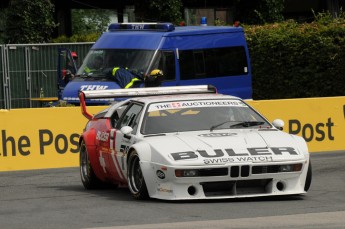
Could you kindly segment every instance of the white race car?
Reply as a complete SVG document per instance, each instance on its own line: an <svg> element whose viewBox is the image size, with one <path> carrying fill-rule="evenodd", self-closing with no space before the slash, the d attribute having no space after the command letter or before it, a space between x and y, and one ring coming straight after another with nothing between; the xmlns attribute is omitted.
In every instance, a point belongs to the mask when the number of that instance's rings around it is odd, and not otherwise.
<svg viewBox="0 0 345 229"><path fill-rule="evenodd" d="M100 187L105 183L112 183L118 186L127 186L135 199L155 198L168 200L233 198L303 194L307 192L311 183L312 173L310 159L306 143L302 137L292 135L282 132L283 120L275 120L272 124L240 98L215 93L215 89L209 86L185 86L183 87L169 87L89 91L80 92L80 97L82 112L89 120L80 139L80 168L82 184L88 189ZM114 104L94 116L88 113L85 104L85 99L103 99L129 96L133 97Z"/></svg>

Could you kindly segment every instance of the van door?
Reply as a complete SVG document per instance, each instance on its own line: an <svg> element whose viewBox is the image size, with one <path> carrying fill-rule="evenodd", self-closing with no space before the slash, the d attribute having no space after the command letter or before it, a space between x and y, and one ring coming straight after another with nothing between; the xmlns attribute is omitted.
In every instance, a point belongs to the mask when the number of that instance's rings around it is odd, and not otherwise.
<svg viewBox="0 0 345 229"><path fill-rule="evenodd" d="M72 75L70 74L75 74L77 71L77 66L72 56L72 54L70 50L66 48L59 48L58 51L58 62L57 71L58 93L58 97L59 101L62 97L62 94L65 87L68 82L68 78Z"/></svg>

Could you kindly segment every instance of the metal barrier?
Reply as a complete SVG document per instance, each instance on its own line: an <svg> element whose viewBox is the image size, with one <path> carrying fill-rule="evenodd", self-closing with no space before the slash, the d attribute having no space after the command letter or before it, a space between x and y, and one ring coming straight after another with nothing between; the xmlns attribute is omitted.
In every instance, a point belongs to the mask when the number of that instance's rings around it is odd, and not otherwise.
<svg viewBox="0 0 345 229"><path fill-rule="evenodd" d="M4 77L5 79L5 71L3 70L4 66L4 46L2 45L0 45L0 77L0 85L4 85L3 86L3 87L0 87L0 107L2 108L6 107L5 104L4 98L5 98L4 94L4 90L3 90L5 86L4 86L5 85L4 81L5 83Z"/></svg>
<svg viewBox="0 0 345 229"><path fill-rule="evenodd" d="M1 66L0 64L1 85L3 85L0 89L0 109L26 108L37 107L41 105L34 98L39 98L43 91L45 97L57 97L57 76L58 54L58 48L67 48L78 53L78 64L80 64L90 49L93 43L89 42L87 43L64 43L42 44L16 44L0 45L1 56L0 59Z"/></svg>

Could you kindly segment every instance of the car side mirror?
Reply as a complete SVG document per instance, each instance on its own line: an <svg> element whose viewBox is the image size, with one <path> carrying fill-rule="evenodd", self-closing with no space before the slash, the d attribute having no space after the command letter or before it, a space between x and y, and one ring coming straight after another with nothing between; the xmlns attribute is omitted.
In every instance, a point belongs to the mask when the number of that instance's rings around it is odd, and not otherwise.
<svg viewBox="0 0 345 229"><path fill-rule="evenodd" d="M274 127L280 130L283 130L284 125L284 121L280 119L275 119L272 123Z"/></svg>
<svg viewBox="0 0 345 229"><path fill-rule="evenodd" d="M129 139L132 137L130 136L133 130L132 127L128 126L123 126L125 127L122 127L120 131L121 131L121 132L124 136L125 138Z"/></svg>

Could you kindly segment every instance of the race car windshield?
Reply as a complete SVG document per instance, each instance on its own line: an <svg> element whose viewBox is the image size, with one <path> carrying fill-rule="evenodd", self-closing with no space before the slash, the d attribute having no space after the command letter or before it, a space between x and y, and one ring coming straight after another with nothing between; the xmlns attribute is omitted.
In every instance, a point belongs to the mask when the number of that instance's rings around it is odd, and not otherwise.
<svg viewBox="0 0 345 229"><path fill-rule="evenodd" d="M271 128L272 126L261 116L246 104L239 100L231 99L233 100L207 100L183 101L151 104L146 112L141 130L141 134L153 134L179 132L208 130L211 131L218 129L237 129L241 128L245 129L256 128Z"/></svg>
<svg viewBox="0 0 345 229"><path fill-rule="evenodd" d="M77 76L84 77L106 77L111 76L113 68L120 67L133 71L142 72L144 73L149 65L152 58L154 54L154 50L147 50L125 49L98 49L96 50L91 50L85 58L82 64L77 73Z"/></svg>

